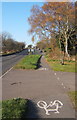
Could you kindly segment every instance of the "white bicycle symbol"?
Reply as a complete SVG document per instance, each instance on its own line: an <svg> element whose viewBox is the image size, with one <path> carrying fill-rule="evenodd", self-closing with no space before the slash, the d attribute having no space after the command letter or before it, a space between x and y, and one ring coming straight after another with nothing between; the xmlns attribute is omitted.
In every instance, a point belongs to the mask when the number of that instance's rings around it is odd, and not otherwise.
<svg viewBox="0 0 77 120"><path fill-rule="evenodd" d="M45 109L46 112L46 115L51 115L49 114L50 111L56 112L55 113L59 113L59 108L61 108L63 106L63 103L61 101L58 100L55 100L53 103L52 100L48 106L47 103L45 101L40 101L37 104L39 108L41 108L41 109ZM54 106L55 108L52 108L50 109L50 107L53 107ZM49 108L49 109L48 109Z"/></svg>

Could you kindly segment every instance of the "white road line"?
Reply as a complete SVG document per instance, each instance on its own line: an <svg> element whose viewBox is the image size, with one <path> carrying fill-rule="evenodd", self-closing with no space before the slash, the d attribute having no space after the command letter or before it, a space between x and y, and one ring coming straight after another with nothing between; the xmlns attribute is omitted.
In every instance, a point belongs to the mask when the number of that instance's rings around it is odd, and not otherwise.
<svg viewBox="0 0 77 120"><path fill-rule="evenodd" d="M62 87L64 85L62 82Z"/></svg>
<svg viewBox="0 0 77 120"><path fill-rule="evenodd" d="M60 80L59 76L57 79Z"/></svg>
<svg viewBox="0 0 77 120"><path fill-rule="evenodd" d="M56 73L55 74L56 76Z"/></svg>
<svg viewBox="0 0 77 120"><path fill-rule="evenodd" d="M47 68L41 68L38 70L45 70L45 71L49 69Z"/></svg>
<svg viewBox="0 0 77 120"><path fill-rule="evenodd" d="M5 73L1 76L0 75L0 79L3 77L9 72L13 69L13 67L11 68Z"/></svg>
<svg viewBox="0 0 77 120"><path fill-rule="evenodd" d="M65 85L64 88L65 90Z"/></svg>

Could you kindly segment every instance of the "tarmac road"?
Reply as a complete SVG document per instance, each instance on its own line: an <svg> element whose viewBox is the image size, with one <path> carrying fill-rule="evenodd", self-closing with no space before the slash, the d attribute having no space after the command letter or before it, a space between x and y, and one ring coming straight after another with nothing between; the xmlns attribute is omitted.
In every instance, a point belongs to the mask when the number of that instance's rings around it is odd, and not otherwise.
<svg viewBox="0 0 77 120"><path fill-rule="evenodd" d="M71 90L75 88L71 87L72 86L74 86L74 82L73 84L71 83L75 81L74 80L74 74L68 73L59 72L60 73L51 70L47 63L45 61L44 57L41 58L40 68L36 70L19 70L13 69L7 74L3 77L2 82L2 100L15 98L19 97L24 98L29 100L29 112L27 116L27 118L51 118L53 120L53 118L59 118L59 120L65 120L61 118L68 118L68 120L75 120L75 110L70 99L67 94L69 88L70 86ZM51 109L55 109L55 106L50 106L46 109L46 107L50 104L51 105L50 102L54 103L56 99L57 100L58 100L63 104L61 108L58 108L58 112L60 113L55 113L56 111L51 111ZM69 82L71 79L71 82L69 86L67 86L67 84L66 79ZM41 108L36 104L41 101L45 101L41 103L40 104ZM50 111L48 111L49 115L46 114L46 111L47 110L50 109ZM61 73L64 75L62 77ZM55 104L56 106L57 108L57 104ZM45 102L47 103L44 103Z"/></svg>
<svg viewBox="0 0 77 120"><path fill-rule="evenodd" d="M28 50L26 49L22 51L22 52L11 55L6 56L2 56L2 60L0 58L0 66L2 61L2 75L3 74L12 67L22 58L26 55L28 54Z"/></svg>

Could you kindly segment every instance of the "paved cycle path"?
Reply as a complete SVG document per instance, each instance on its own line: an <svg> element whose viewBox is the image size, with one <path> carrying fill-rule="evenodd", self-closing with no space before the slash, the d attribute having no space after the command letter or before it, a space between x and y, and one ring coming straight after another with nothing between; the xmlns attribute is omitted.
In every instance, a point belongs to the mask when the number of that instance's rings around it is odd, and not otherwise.
<svg viewBox="0 0 77 120"><path fill-rule="evenodd" d="M74 75L75 74L68 73L68 75L63 76L61 81L61 73L56 72L52 71L46 62L44 58L45 57L42 57L39 69L35 70L14 70L16 69L11 70L8 74L3 77L2 83L3 89L2 87L3 99L9 99L17 97L20 97L29 99L29 112L27 117L30 118L73 118L71 119L75 118L75 111L72 104L70 99L69 98L67 94L68 89L69 90L69 86L67 86L67 82L63 83L64 79L66 79L68 80L70 74L73 77L69 78L73 81ZM55 102L55 100L59 100L63 105L62 104L61 108L57 108L58 103ZM70 89L73 90L74 88L74 83L75 82L71 82L71 86ZM40 104L40 105L42 108L39 107L37 103L40 101L46 101L41 103ZM51 108L53 110L57 110L55 111L51 111ZM50 106L47 109L47 107L49 104ZM51 100L53 102L50 104ZM55 113L55 112L59 112L60 113ZM47 115L46 110L48 113ZM50 108L50 111L47 110L49 110ZM55 105L52 105L53 104Z"/></svg>

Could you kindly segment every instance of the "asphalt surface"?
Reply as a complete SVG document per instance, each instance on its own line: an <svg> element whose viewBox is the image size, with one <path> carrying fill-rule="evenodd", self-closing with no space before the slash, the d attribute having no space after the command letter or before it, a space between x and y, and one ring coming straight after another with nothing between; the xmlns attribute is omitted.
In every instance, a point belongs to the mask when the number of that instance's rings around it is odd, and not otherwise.
<svg viewBox="0 0 77 120"><path fill-rule="evenodd" d="M62 118L69 118L69 120L73 120L74 117L75 119L75 111L71 101L67 94L70 86L71 91L73 88L74 90L74 74L68 73L58 72L52 71L46 62L43 56L40 64L39 69L35 70L17 70L13 69L7 74L2 78L2 100L15 98L19 97L27 99L29 99L29 112L27 116L27 118ZM45 102L40 104L42 108L39 107L37 103L42 100L42 101L46 101L48 107L49 103L50 104L51 100L53 104L55 100L59 100L63 105L62 107L58 109L59 113L55 113L55 111L48 111L49 115L46 114L46 110L49 109L55 109L57 104L53 105L52 107L50 106L45 110L46 106ZM68 80L69 83L69 77L70 78L71 83L67 85L67 81L66 83L65 80ZM62 76L60 75L65 74Z"/></svg>
<svg viewBox="0 0 77 120"><path fill-rule="evenodd" d="M27 50L23 50L22 52L11 55L7 56L2 56L2 60L0 58L0 65L2 61L2 75L3 74L9 69L15 65L18 61L26 55L28 54L28 50L26 49Z"/></svg>

